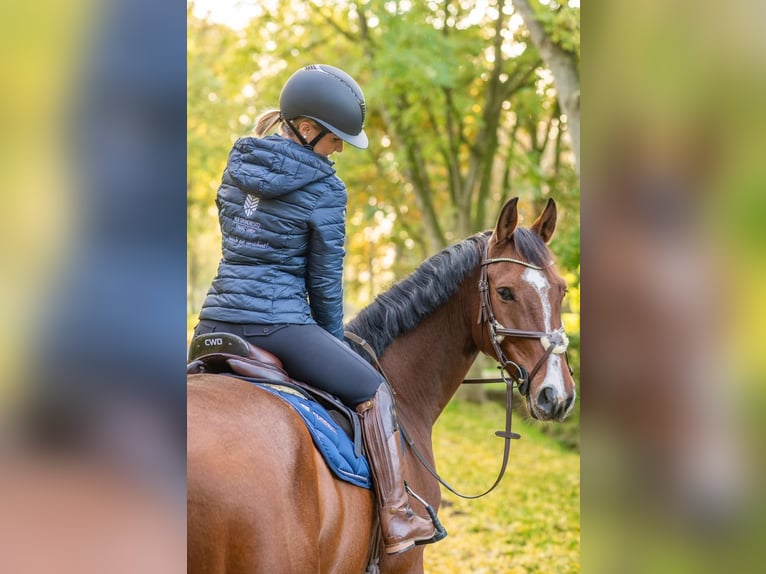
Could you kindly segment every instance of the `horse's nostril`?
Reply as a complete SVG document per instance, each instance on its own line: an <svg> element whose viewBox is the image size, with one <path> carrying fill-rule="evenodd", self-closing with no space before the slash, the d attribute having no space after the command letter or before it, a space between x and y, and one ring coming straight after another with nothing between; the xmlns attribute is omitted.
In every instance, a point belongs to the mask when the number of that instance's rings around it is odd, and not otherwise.
<svg viewBox="0 0 766 574"><path fill-rule="evenodd" d="M537 407L546 417L550 416L555 402L556 393L554 388L550 386L545 386L537 393Z"/></svg>
<svg viewBox="0 0 766 574"><path fill-rule="evenodd" d="M537 397L536 404L538 412L546 418L560 419L563 418L570 408L574 400L574 395L562 395L555 386L548 385L539 390Z"/></svg>

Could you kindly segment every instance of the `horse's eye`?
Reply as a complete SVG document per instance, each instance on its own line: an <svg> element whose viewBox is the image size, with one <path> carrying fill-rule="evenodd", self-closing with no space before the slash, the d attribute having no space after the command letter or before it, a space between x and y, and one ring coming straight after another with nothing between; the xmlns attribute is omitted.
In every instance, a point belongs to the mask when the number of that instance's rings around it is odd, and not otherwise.
<svg viewBox="0 0 766 574"><path fill-rule="evenodd" d="M496 290L498 294L503 301L515 301L515 296L511 288L505 287L501 287Z"/></svg>

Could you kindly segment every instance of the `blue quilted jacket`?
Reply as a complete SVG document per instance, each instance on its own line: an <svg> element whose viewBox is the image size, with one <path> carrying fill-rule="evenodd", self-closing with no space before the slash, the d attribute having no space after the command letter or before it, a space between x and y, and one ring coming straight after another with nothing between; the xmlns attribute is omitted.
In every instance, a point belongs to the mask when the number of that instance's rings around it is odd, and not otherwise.
<svg viewBox="0 0 766 574"><path fill-rule="evenodd" d="M216 199L222 236L222 260L202 307L200 318L243 324L299 324L316 323L338 338L343 340L343 310L342 267L344 254L346 194L345 185L336 175L331 161L281 136L270 136L262 139L249 137L238 140L230 153Z"/></svg>

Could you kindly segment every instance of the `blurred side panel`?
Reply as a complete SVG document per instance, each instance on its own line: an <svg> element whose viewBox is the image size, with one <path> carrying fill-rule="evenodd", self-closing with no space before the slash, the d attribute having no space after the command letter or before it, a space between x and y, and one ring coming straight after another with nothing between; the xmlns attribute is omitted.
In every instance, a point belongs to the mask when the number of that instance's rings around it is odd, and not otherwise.
<svg viewBox="0 0 766 574"><path fill-rule="evenodd" d="M590 573L693 573L762 571L766 529L763 494L764 428L763 342L765 265L766 167L763 156L766 121L766 41L763 3L742 0L726 3L651 0L639 3L593 2L583 8L583 108L582 293L583 571Z"/></svg>
<svg viewBox="0 0 766 574"><path fill-rule="evenodd" d="M0 60L5 80L0 95L0 188L4 193L0 230L0 315L5 319L0 334L0 525L0 572L181 572L185 567L185 134L185 3L180 1L114 0L59 3L45 1L7 5L0 20Z"/></svg>

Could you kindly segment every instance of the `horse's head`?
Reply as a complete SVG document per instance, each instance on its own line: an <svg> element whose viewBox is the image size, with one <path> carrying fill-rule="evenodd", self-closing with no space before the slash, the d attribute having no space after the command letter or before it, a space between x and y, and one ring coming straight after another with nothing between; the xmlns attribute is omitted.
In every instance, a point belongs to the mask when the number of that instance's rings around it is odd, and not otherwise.
<svg viewBox="0 0 766 574"><path fill-rule="evenodd" d="M517 197L504 204L494 230L487 243L481 266L481 306L476 330L477 340L482 351L498 360L506 369L510 376L518 380L520 392L527 397L528 407L533 417L542 420L563 420L572 409L575 399L575 385L566 359L567 339L561 322L561 303L567 289L565 281L556 271L552 255L546 245L554 233L557 215L555 202L550 198L542 213L529 229L518 227Z"/></svg>

